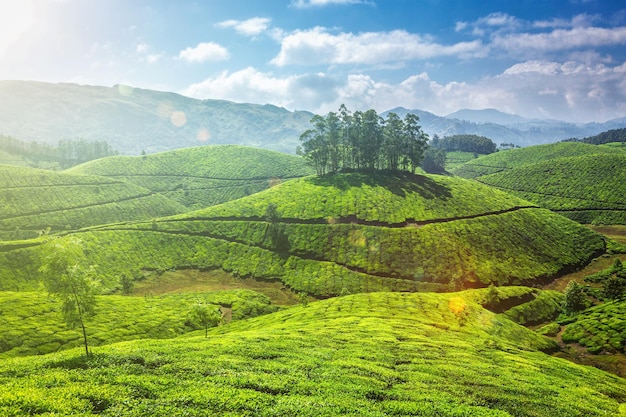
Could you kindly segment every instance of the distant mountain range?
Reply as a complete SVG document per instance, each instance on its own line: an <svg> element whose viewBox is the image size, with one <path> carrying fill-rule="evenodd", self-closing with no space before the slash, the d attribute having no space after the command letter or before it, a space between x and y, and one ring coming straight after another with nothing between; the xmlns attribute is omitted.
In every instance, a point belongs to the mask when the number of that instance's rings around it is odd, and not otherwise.
<svg viewBox="0 0 626 417"><path fill-rule="evenodd" d="M313 113L302 111L291 111L271 105L244 104L220 100L197 100L173 93L134 88L120 85L109 87L46 83L27 81L0 81L0 135L7 135L23 140L55 144L62 139L104 140L123 154L134 155L207 144L233 144L255 146L294 154L301 134L309 128ZM401 117L410 112L419 116L424 131L430 135L448 136L456 134L474 134L488 137L498 144L503 142L526 146L554 142L573 137L582 138L608 130L626 127L626 117L602 123L577 124L554 120L535 120L490 109L482 110L461 110L443 117L425 111L396 108L383 113L395 112Z"/></svg>

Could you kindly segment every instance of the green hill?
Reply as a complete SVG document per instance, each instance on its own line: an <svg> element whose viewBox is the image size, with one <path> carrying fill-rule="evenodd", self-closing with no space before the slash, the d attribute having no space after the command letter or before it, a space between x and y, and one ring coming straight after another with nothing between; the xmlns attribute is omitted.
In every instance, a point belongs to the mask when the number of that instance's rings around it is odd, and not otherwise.
<svg viewBox="0 0 626 417"><path fill-rule="evenodd" d="M185 293L146 297L128 296L99 296L97 302L98 314L87 325L90 346L96 346L128 340L151 338L169 338L201 328L191 321L188 313L191 306L199 302L223 307L229 318L236 320L276 311L277 307L270 304L268 297L250 290L233 290L204 293ZM0 295L0 303L2 310L0 317L0 332L3 336L0 342L0 358L44 354L83 345L79 332L67 329L62 319L60 302L41 292L29 292L19 293L2 291Z"/></svg>
<svg viewBox="0 0 626 417"><path fill-rule="evenodd" d="M88 226L122 221L141 220L170 215L187 211L184 207L177 203L137 185L114 179L93 176L75 175L23 167L0 165L0 201L2 205L0 216L0 238L9 239L21 239L34 237L42 231L66 231Z"/></svg>
<svg viewBox="0 0 626 417"><path fill-rule="evenodd" d="M124 273L137 277L144 270L164 271L172 268L223 269L239 276L281 281L292 289L323 297L346 293L392 290L448 290L489 285L537 284L584 264L605 251L605 241L601 236L570 220L505 193L472 181L442 176L374 173L353 173L322 177L307 177L288 181L257 194L202 210L164 219L99 227L78 233L106 288L112 290L119 286L119 276ZM25 290L38 287L38 246L22 247L0 246L0 288Z"/></svg>
<svg viewBox="0 0 626 417"><path fill-rule="evenodd" d="M203 336L162 340L141 340L100 347L87 359L79 349L37 357L5 359L0 364L0 414L14 415L189 416L275 416L279 415L322 416L358 415L363 416L460 416L503 417L626 416L626 380L593 368L578 365L540 352L554 348L554 343L531 331L484 309L468 293L438 294L375 293L336 298L291 308L274 314L229 324L210 331L207 340Z"/></svg>
<svg viewBox="0 0 626 417"><path fill-rule="evenodd" d="M626 224L626 152L612 155L591 155L556 159L514 168L498 173L479 177L477 181L509 192L543 207L557 212L581 223L614 224Z"/></svg>
<svg viewBox="0 0 626 417"><path fill-rule="evenodd" d="M126 180L159 193L191 209L198 209L235 199L258 192L285 179L310 175L313 171L302 158L277 152L248 147L229 145L187 148L139 157L120 156L105 158L87 163L71 169L66 172L103 176Z"/></svg>
<svg viewBox="0 0 626 417"><path fill-rule="evenodd" d="M454 174L466 178L475 178L534 163L557 159L557 158L603 154L611 155L622 151L611 147L599 146L575 142L560 142L551 144L534 146L497 152L489 155L482 156L476 159L470 161L458 167L452 171Z"/></svg>

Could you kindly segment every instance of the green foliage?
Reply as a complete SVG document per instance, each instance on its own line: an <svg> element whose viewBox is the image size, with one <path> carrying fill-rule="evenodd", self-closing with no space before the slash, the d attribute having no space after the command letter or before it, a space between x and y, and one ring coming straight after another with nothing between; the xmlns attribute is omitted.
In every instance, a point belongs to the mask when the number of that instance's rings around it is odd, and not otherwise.
<svg viewBox="0 0 626 417"><path fill-rule="evenodd" d="M420 164L426 146L427 136L421 129L418 116L408 113L403 120L394 113L389 113L386 120L381 117L372 109L363 112L357 111L352 115L343 104L338 113L330 112L324 117L317 115L310 120L313 128L304 132L300 137L301 144L300 153L311 162L318 175L353 169L388 169L394 171L400 170L414 172Z"/></svg>
<svg viewBox="0 0 626 417"><path fill-rule="evenodd" d="M621 402L626 402L626 384L624 380L591 367L584 367L545 354L538 350L553 347L554 343L504 318L482 309L468 292L456 294L415 294L381 293L350 296L311 303L306 309L295 307L267 316L210 329L208 339L201 337L131 342L102 347L89 359L82 358L72 351L37 357L6 360L0 363L0 410L9 415L43 414L128 416L283 415L323 416L355 415L366 416L402 415L508 417L617 416ZM466 323L461 327L452 306L464 305Z"/></svg>
<svg viewBox="0 0 626 417"><path fill-rule="evenodd" d="M482 136L467 134L461 134L440 138L434 138L431 142L431 146L437 149L441 149L447 152L453 152L457 151L462 152L469 152L486 155L496 152L496 144L489 138Z"/></svg>
<svg viewBox="0 0 626 417"><path fill-rule="evenodd" d="M163 271L174 268L221 269L260 279L280 280L295 291L323 297L339 294L345 287L349 292L443 290L452 282L459 283L457 288L528 283L557 275L566 268L578 267L604 251L604 241L601 236L578 224L548 211L526 206L525 202L477 183L457 178L403 174L383 174L367 176L359 172L318 178L310 177L289 181L258 194L184 215L142 223L105 226L79 233L88 247L92 264L98 265L105 289L111 291L117 287L122 273L137 270ZM36 287L36 283L16 261L5 264L1 261L13 253L9 251L0 256L0 285L10 290L18 282L22 289ZM276 205L278 218L274 224L263 221L270 202ZM37 263L37 246L21 250Z"/></svg>
<svg viewBox="0 0 626 417"><path fill-rule="evenodd" d="M209 327L213 327L218 325L222 319L221 311L219 306L198 302L190 307L188 315L190 322L199 324L205 331L205 338L208 337L208 331Z"/></svg>
<svg viewBox="0 0 626 417"><path fill-rule="evenodd" d="M579 312L585 309L589 306L589 302L584 291L583 286L574 281L570 281L564 292L564 296L563 307L564 312L571 315Z"/></svg>
<svg viewBox="0 0 626 417"><path fill-rule="evenodd" d="M63 140L59 141L58 146L54 146L42 143L22 141L9 136L0 135L0 151L5 152L14 156L18 156L32 162L28 164L19 163L18 165L41 165L42 162L66 168L75 165L88 161L113 155L117 155L118 152L114 149L105 141L96 141L90 142L82 139L76 140Z"/></svg>
<svg viewBox="0 0 626 417"><path fill-rule="evenodd" d="M157 296L96 296L98 313L89 323L89 335L91 350L97 345L96 356L101 346L122 341L151 338L166 339L205 328L199 323L189 322L189 307L198 303L214 306L227 306L231 310L233 322L278 311L278 307L272 305L268 297L259 293L248 290L229 290L225 291L179 293ZM53 352L81 346L82 341L78 333L67 329L59 318L62 307L59 299L48 297L44 292L0 292L0 304L2 312L0 316L0 358L46 354Z"/></svg>
<svg viewBox="0 0 626 417"><path fill-rule="evenodd" d="M551 144L532 146L524 148L512 149L505 152L498 152L472 160L453 171L453 173L465 178L477 178L486 175L501 172L526 165L567 157L571 157L593 155L608 155L615 154L615 151L611 149L582 143L572 142L560 142Z"/></svg>
<svg viewBox="0 0 626 417"><path fill-rule="evenodd" d="M101 159L72 168L68 173L96 175L117 179L121 179L158 193L191 209L198 209L236 199L261 191L286 179L308 175L313 172L303 159L295 156L256 148L232 145L216 145L186 148L136 157L120 156Z"/></svg>
<svg viewBox="0 0 626 417"><path fill-rule="evenodd" d="M95 316L96 300L98 285L94 277L93 267L89 265L84 253L82 242L73 236L63 240L54 240L46 245L43 250L43 262L40 269L44 277L44 281L49 294L60 298L63 317L65 322L69 328L73 329L79 326L81 327L86 355L89 355L88 342L86 331L86 322Z"/></svg>
<svg viewBox="0 0 626 417"><path fill-rule="evenodd" d="M147 189L125 182L100 177L81 175L73 175L30 168L0 165L0 204L2 208L0 216L0 237L15 240L36 237L39 232L49 228L53 232L75 230L84 227L123 221L142 220L186 212L184 207L160 195L152 193Z"/></svg>
<svg viewBox="0 0 626 417"><path fill-rule="evenodd" d="M597 145L611 143L622 143L626 142L626 128L622 128L620 129L615 129L600 133L600 134L582 139L582 142Z"/></svg>
<svg viewBox="0 0 626 417"><path fill-rule="evenodd" d="M576 315L573 320L567 324L562 336L563 343L578 343L587 347L590 352L597 354L603 352L619 352L626 353L626 300L606 302L590 308Z"/></svg>
<svg viewBox="0 0 626 417"><path fill-rule="evenodd" d="M447 156L445 151L441 149L436 149L429 146L425 151L423 160L420 166L428 173L444 173L446 170L446 166Z"/></svg>
<svg viewBox="0 0 626 417"><path fill-rule="evenodd" d="M622 196L626 194L626 152L617 152L612 148L574 142L563 142L554 144L536 146L504 152L500 152L470 161L456 168L453 173L468 178L473 178L566 216L580 223L605 224L626 224L626 205Z"/></svg>

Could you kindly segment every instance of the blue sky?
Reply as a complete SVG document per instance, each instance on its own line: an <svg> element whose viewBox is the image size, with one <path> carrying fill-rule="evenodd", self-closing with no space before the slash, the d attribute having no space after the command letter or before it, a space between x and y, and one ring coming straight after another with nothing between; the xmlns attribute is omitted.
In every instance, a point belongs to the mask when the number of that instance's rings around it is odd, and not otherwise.
<svg viewBox="0 0 626 417"><path fill-rule="evenodd" d="M626 116L626 5L621 1L593 0L484 0L480 2L436 0L225 0L214 1L152 0L0 0L0 78L112 86L116 84L176 92L192 97L278 105L291 110L307 110L320 113L336 110L344 102L352 111L373 108L380 112L399 106L445 115L463 108L492 108L533 118L551 118L577 122L602 121Z"/></svg>

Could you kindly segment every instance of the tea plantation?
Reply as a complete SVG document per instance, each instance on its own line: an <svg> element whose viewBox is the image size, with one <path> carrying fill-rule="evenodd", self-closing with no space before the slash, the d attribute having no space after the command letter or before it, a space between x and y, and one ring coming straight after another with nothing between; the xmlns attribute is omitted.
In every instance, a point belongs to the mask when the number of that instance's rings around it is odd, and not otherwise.
<svg viewBox="0 0 626 417"><path fill-rule="evenodd" d="M321 178L313 177L292 180L252 196L183 215L146 222L119 224L94 228L76 233L84 242L91 264L96 265L105 289L112 290L118 287L120 275L138 276L142 270L165 270L178 267L204 269L223 269L237 275L281 281L295 291L323 297L347 293L381 291L452 290L465 287L484 287L493 283L502 285L539 283L567 270L584 264L605 251L606 243L602 236L563 217L476 182L451 177L405 174L367 174L353 173ZM7 290L38 288L36 271L39 261L39 244L23 248L8 243L0 252L0 288Z"/></svg>
<svg viewBox="0 0 626 417"><path fill-rule="evenodd" d="M0 239L13 240L32 238L44 233L74 230L83 227L120 221L143 220L179 213L186 211L185 207L149 190L130 183L103 177L67 174L16 166L0 165L0 204L2 208L0 215Z"/></svg>
<svg viewBox="0 0 626 417"><path fill-rule="evenodd" d="M6 359L0 363L0 413L9 416L27 415L174 416L266 416L287 415L310 416L484 416L511 417L616 416L625 415L626 381L594 368L580 366L541 352L555 348L553 342L483 308L467 292L446 294L371 293L336 298L295 307L276 313L219 327L202 336L164 340L140 340L98 347L90 358L77 349L38 357Z"/></svg>
<svg viewBox="0 0 626 417"><path fill-rule="evenodd" d="M187 148L136 157L120 156L105 158L83 164L65 171L74 174L87 174L122 179L159 193L191 209L197 209L235 199L261 191L286 179L308 175L314 172L302 158L282 153L249 147L230 145L217 145Z"/></svg>

